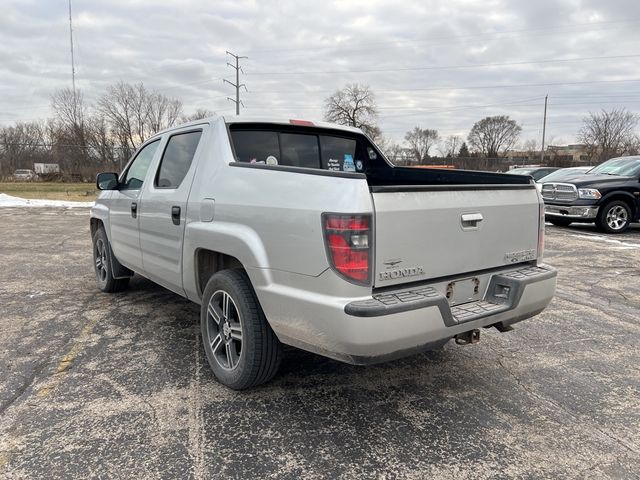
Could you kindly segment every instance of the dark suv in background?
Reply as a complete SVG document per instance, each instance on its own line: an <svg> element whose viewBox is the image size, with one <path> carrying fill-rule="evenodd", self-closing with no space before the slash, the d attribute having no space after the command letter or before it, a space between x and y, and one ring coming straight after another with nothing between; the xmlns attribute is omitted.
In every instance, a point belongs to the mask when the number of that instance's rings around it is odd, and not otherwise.
<svg viewBox="0 0 640 480"><path fill-rule="evenodd" d="M630 156L611 159L592 169L586 174L559 182L543 183L541 191L545 204L545 218L554 225L567 226L573 222L586 223L595 223L600 230L609 233L622 233L629 227L630 223L640 221L640 156Z"/></svg>

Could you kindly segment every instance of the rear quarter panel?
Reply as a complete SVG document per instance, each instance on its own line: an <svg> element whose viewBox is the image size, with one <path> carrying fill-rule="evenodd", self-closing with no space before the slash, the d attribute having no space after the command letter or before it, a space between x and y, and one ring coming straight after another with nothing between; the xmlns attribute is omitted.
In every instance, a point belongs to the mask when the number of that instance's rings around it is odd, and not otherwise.
<svg viewBox="0 0 640 480"><path fill-rule="evenodd" d="M372 201L365 178L346 178L304 173L265 169L236 167L228 164L235 161L230 146L226 127L222 121L215 124L208 155L201 158L187 208L187 219L184 248L184 283L189 297L197 301L199 297L193 265L197 250L204 248L234 256L243 264L251 276L263 275L263 278L251 278L254 284L269 283L268 270L275 270L317 277L329 267L325 251L321 220L322 212L372 213ZM208 221L212 203L213 207L213 221Z"/></svg>

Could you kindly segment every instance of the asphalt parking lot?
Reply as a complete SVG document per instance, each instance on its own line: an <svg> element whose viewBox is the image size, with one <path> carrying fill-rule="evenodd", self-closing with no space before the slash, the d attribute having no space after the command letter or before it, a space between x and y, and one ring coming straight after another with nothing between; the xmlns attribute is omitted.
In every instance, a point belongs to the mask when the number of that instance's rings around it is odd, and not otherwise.
<svg viewBox="0 0 640 480"><path fill-rule="evenodd" d="M479 345L459 347L451 342L441 350L374 367L353 367L297 350L288 350L281 371L272 383L249 392L233 392L215 383L200 346L197 306L137 276L126 293L111 295L99 293L94 285L87 210L7 209L0 210L0 478L571 478L640 478L640 227L620 236L602 236L591 227L547 228L547 261L559 269L557 296L550 307L535 319L518 324L513 332L484 331Z"/></svg>

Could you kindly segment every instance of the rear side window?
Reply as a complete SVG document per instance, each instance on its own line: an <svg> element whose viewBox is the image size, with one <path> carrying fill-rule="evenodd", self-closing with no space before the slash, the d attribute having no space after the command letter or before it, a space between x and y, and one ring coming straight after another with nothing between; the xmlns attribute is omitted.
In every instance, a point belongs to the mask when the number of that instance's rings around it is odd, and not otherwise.
<svg viewBox="0 0 640 480"><path fill-rule="evenodd" d="M371 146L359 145L358 139L311 132L306 132L247 130L230 130L235 150L237 160L241 162L288 166L348 172L365 172L368 161L377 159L377 155Z"/></svg>
<svg viewBox="0 0 640 480"><path fill-rule="evenodd" d="M174 189L179 187L186 175L190 167L202 133L202 130L173 135L169 139L161 160L155 182L156 187L161 188L169 188Z"/></svg>
<svg viewBox="0 0 640 480"><path fill-rule="evenodd" d="M267 159L271 163L276 163L280 155L280 150L278 136L278 132L260 131L233 131L232 137L238 161L250 163L267 163Z"/></svg>
<svg viewBox="0 0 640 480"><path fill-rule="evenodd" d="M283 133L280 135L281 157L280 165L292 166L312 168L320 168L319 153L318 137L314 135Z"/></svg>
<svg viewBox="0 0 640 480"><path fill-rule="evenodd" d="M356 159L356 140L330 136L320 136L320 140L322 153L322 168L327 170L340 171L362 171L362 159ZM356 162L359 162L356 166Z"/></svg>

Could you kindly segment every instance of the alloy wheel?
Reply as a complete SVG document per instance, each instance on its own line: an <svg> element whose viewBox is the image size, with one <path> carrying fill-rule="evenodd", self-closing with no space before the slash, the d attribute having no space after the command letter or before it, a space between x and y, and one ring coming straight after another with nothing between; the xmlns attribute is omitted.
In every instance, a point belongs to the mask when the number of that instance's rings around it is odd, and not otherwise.
<svg viewBox="0 0 640 480"><path fill-rule="evenodd" d="M243 340L242 333L242 320L238 309L232 297L226 292L222 290L218 290L212 295L207 308L207 327L208 341L212 351L214 358L220 367L226 370L232 370L236 368L240 360Z"/></svg>
<svg viewBox="0 0 640 480"><path fill-rule="evenodd" d="M608 226L613 230L620 230L625 227L628 221L628 212L622 205L616 205L607 212L606 217L606 221Z"/></svg>

